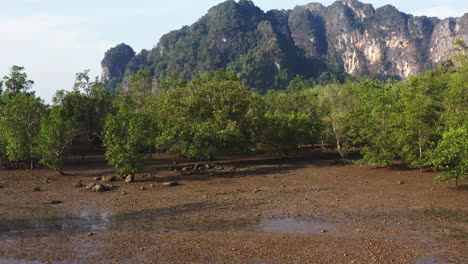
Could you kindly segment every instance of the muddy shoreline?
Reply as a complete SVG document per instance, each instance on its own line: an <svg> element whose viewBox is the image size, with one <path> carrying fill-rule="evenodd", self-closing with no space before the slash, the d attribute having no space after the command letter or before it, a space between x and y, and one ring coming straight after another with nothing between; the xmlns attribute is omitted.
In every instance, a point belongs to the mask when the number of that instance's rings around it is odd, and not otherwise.
<svg viewBox="0 0 468 264"><path fill-rule="evenodd" d="M377 168L355 165L336 165L334 154L313 150L288 159L268 155L225 157L216 161L221 169L205 173L187 172L180 169L195 163L168 155L158 155L144 173L137 175L135 183L111 182L115 189L100 194L73 186L77 180L87 184L95 182L94 177L113 175L113 170L106 165L102 155L89 155L83 160L77 157L70 159L65 168L67 175L61 176L48 169L29 171L0 171L0 181L4 186L0 191L0 263L419 263L467 263L468 223L468 192L466 188L456 191L451 184L433 184L434 173L429 171ZM169 187L162 185L168 181L176 181L180 185ZM60 204L51 204L51 200L58 200ZM40 191L32 190L38 186Z"/></svg>

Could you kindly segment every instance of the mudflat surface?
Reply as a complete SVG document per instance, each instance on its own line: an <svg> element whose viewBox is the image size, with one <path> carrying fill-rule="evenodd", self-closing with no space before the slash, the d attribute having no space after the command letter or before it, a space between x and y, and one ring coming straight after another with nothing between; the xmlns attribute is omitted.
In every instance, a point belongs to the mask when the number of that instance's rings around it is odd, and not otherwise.
<svg viewBox="0 0 468 264"><path fill-rule="evenodd" d="M0 263L411 263L422 264L445 263L468 263L468 189L464 186L457 191L452 184L433 183L434 173L426 170L390 169L356 165L337 165L336 155L315 149L306 151L292 158L283 159L267 155L226 157L218 159L208 170L191 170L195 163L168 155L157 155L145 172L137 175L135 183L119 181L107 183L114 186L111 191L98 193L73 186L78 180L84 184L99 183L93 177L113 175L114 171L108 167L102 155L89 155L84 158L71 157L65 168L66 175L59 175L48 169L28 171L0 171L0 245ZM163 186L168 181L178 182L177 186ZM51 204L52 199L62 203ZM206 163L201 163L196 167L204 167Z"/></svg>

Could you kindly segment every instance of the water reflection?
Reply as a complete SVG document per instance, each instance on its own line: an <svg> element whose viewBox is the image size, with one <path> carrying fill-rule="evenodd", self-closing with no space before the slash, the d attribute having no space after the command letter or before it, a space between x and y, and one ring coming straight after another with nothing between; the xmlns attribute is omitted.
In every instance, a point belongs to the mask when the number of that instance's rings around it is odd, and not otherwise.
<svg viewBox="0 0 468 264"><path fill-rule="evenodd" d="M29 219L24 219L0 222L0 233L19 231L56 232L67 232L71 231L86 232L121 231L169 232L187 232L232 231L267 232L292 233L303 234L318 234L335 228L335 225L322 218L316 216L298 217L272 217L255 220L229 219L203 218L184 217L176 214L165 214L158 210L150 210L131 213L113 215L108 212L94 214L84 211L77 216L69 217L53 217Z"/></svg>
<svg viewBox="0 0 468 264"><path fill-rule="evenodd" d="M330 230L335 228L335 225L327 221L323 218L315 216L308 216L306 217L287 217L283 218L279 217L274 217L261 219L258 226L261 231L266 232L283 233L306 234L316 234L328 232Z"/></svg>

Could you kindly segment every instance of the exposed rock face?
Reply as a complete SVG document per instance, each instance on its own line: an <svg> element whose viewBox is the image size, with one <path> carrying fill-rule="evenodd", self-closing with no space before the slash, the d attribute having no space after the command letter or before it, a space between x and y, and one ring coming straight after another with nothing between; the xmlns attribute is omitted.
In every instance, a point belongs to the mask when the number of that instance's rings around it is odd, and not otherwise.
<svg viewBox="0 0 468 264"><path fill-rule="evenodd" d="M468 13L462 17L442 20L435 18L417 17L398 11L395 7L388 5L375 10L371 5L362 3L356 0L338 0L328 7L315 3L295 7L293 10L272 10L265 13L248 0L235 1L229 0L210 9L208 14L192 25L164 35L156 46L150 51L144 50L136 56L128 46L122 44L108 51L103 62L103 71L102 80L106 82L134 74L141 69L151 69L156 79L163 78L173 72L179 72L182 78L189 79L201 71L208 71L224 68L235 71L248 88L258 88L263 91L270 89L281 89L298 73L309 79L317 79L322 73L329 72L333 69L353 75L365 74L374 77L404 79L436 66L453 55L451 48L456 39L468 40Z"/></svg>
<svg viewBox="0 0 468 264"><path fill-rule="evenodd" d="M446 60L452 55L451 48L455 40L459 39L463 40L468 43L468 13L460 18L451 18L445 19L439 22L435 27L434 32L432 36L429 51L429 57L430 61L434 64L438 64Z"/></svg>
<svg viewBox="0 0 468 264"><path fill-rule="evenodd" d="M101 81L106 83L113 79L123 79L127 66L131 60L135 57L135 53L133 49L129 46L123 43L113 48L109 49L105 54L104 58L101 63Z"/></svg>

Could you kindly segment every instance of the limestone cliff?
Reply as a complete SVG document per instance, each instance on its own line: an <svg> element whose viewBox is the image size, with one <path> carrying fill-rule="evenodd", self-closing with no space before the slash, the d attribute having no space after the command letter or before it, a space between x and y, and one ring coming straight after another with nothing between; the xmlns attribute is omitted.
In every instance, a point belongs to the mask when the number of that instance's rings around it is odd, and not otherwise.
<svg viewBox="0 0 468 264"><path fill-rule="evenodd" d="M282 89L297 74L301 74L307 79L319 82L328 79L336 80L343 73L354 75L366 75L374 77L404 79L436 66L452 55L451 47L456 39L468 40L468 13L461 17L441 20L437 18L419 17L403 13L389 4L374 10L372 5L362 3L356 0L339 0L329 6L313 3L302 6L297 6L291 10L272 10L266 13L247 0L229 0L210 9L208 13L192 25L166 34L152 50L144 50L136 56L130 47L120 45L108 51L103 62L102 81L107 82L121 79L124 75L131 76L141 69L150 69L157 80L173 72L179 72L183 79L189 79L200 72L224 68L235 71L248 88L256 88L262 91L273 89Z"/></svg>
<svg viewBox="0 0 468 264"><path fill-rule="evenodd" d="M131 60L135 57L135 53L133 49L129 46L123 43L108 50L105 54L104 58L101 63L101 81L105 83L109 82L113 79L123 79L127 66Z"/></svg>

